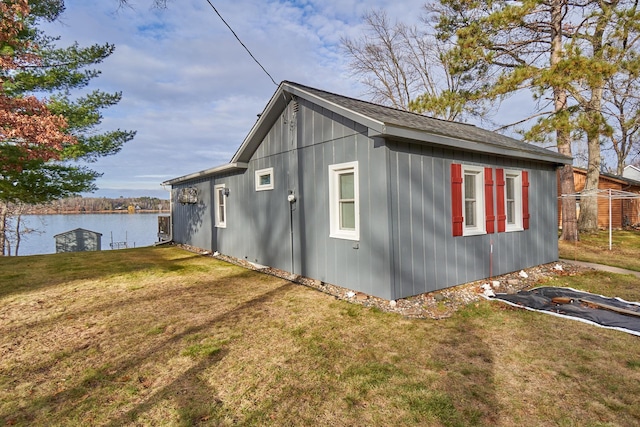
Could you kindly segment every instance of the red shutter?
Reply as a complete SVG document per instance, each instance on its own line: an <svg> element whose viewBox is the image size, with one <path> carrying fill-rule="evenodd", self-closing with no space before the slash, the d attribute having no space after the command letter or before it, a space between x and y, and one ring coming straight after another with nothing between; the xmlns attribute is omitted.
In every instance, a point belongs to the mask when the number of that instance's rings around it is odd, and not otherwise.
<svg viewBox="0 0 640 427"><path fill-rule="evenodd" d="M453 236L462 236L463 232L463 213L462 205L463 207L462 194L462 166L459 164L451 164L451 186L452 208L452 226Z"/></svg>
<svg viewBox="0 0 640 427"><path fill-rule="evenodd" d="M485 178L485 209L486 231L488 233L494 233L495 223L494 207L493 198L494 187L493 176L493 170L490 168L484 168Z"/></svg>
<svg viewBox="0 0 640 427"><path fill-rule="evenodd" d="M529 229L529 221L530 217L529 210L529 199L528 201L529 193L529 185L528 172L523 170L522 175L522 197L523 219L523 229Z"/></svg>
<svg viewBox="0 0 640 427"><path fill-rule="evenodd" d="M505 232L506 228L505 196L505 190L504 169L496 169L496 198L497 212L498 232Z"/></svg>

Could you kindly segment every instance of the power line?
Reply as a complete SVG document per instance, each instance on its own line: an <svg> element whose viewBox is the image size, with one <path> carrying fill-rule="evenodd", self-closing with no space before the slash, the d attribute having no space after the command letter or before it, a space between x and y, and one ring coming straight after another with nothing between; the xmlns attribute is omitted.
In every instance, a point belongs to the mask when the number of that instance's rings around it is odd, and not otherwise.
<svg viewBox="0 0 640 427"><path fill-rule="evenodd" d="M267 75L276 86L278 85L271 75L267 71L264 67L254 56L244 43L240 39L233 29L231 27L225 20L218 11L215 7L210 0L207 1L211 7L219 17L232 33L238 41L244 48L251 57L261 68Z"/></svg>

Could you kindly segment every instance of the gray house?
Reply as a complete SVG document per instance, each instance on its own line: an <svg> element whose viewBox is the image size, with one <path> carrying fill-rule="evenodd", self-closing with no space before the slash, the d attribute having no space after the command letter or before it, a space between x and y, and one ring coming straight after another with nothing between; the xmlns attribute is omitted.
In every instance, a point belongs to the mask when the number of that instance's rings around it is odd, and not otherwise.
<svg viewBox="0 0 640 427"><path fill-rule="evenodd" d="M282 82L230 163L164 182L172 188L172 241L211 250L387 299L397 299L510 272L557 260L556 167L572 162L568 157L466 124L443 121L334 94L290 82Z"/></svg>

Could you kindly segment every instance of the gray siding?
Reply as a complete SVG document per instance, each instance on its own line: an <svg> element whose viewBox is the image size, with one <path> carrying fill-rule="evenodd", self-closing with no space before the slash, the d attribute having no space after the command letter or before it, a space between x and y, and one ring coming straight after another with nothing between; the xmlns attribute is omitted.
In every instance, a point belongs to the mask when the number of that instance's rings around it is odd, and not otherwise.
<svg viewBox="0 0 640 427"><path fill-rule="evenodd" d="M212 185L224 184L231 190L227 202L227 227L215 229L214 249L222 253L253 262L289 271L299 272L299 265L292 268L291 255L290 211L287 197L290 190L297 193L295 157L295 147L296 139L294 110L289 106L277 120L252 157L247 170L241 174L214 177ZM274 171L273 180L274 190L256 191L255 182L255 171L272 167Z"/></svg>
<svg viewBox="0 0 640 427"><path fill-rule="evenodd" d="M212 250L213 212L211 208L212 194L212 186L210 180L198 180L172 187L172 235L175 242L186 244L205 249ZM198 194L196 204L183 204L178 201L178 195L181 188L196 187Z"/></svg>
<svg viewBox="0 0 640 427"><path fill-rule="evenodd" d="M557 260L557 231L554 225L556 192L555 171L550 165L444 150L429 146L400 143L389 143L389 179L391 183L389 197L392 212L393 278L394 297L399 298L453 286ZM450 167L452 162L496 168L510 168L529 171L529 203L531 215L529 230L498 233L475 236L453 237L451 220Z"/></svg>
<svg viewBox="0 0 640 427"><path fill-rule="evenodd" d="M238 175L216 177L210 187L224 182L230 190L227 206L227 228L216 229L214 249L226 254L369 293L390 298L390 271L388 229L388 210L379 208L386 205L386 148L382 145L376 148L372 139L366 136L367 128L304 101L295 107L292 103L275 124L253 156L245 173ZM329 237L329 212L328 165L358 160L361 219L361 240L357 242ZM274 190L255 192L255 170L274 167ZM298 198L292 213L287 198L291 191ZM291 243L291 218L293 222L293 254Z"/></svg>
<svg viewBox="0 0 640 427"><path fill-rule="evenodd" d="M301 101L299 115L299 148L298 155L299 164L300 202L297 213L301 223L302 272L305 276L390 299L390 251L388 227L389 221L386 199L387 186L386 161L386 148L368 137L366 127L305 101ZM360 204L360 242L329 237L329 165L358 161Z"/></svg>

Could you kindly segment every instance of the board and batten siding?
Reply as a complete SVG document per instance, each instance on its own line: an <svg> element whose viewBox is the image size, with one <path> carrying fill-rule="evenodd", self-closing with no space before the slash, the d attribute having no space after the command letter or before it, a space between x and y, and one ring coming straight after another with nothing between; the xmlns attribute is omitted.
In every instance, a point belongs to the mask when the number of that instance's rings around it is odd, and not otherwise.
<svg viewBox="0 0 640 427"><path fill-rule="evenodd" d="M364 126L305 100L300 100L298 118L299 129L298 144L300 202L297 207L300 221L302 255L301 274L323 281L385 298L392 298L389 285L391 278L388 205L386 200L387 182L385 147L367 136L368 129ZM358 161L358 172L360 223L360 240L354 241L330 237L329 212L329 165Z"/></svg>
<svg viewBox="0 0 640 427"><path fill-rule="evenodd" d="M486 278L557 260L557 246L547 243L557 239L556 216L556 193L555 172L552 166L456 151L425 145L389 142L389 201L391 208L391 222L393 257L393 298L401 298ZM529 185L530 226L528 230L487 234L472 236L453 236L452 225L450 168L452 163L529 171Z"/></svg>
<svg viewBox="0 0 640 427"><path fill-rule="evenodd" d="M297 193L295 149L296 140L295 125L295 113L290 105L278 118L251 158L248 168L245 172L213 177L212 187L223 184L230 190L227 199L227 217L226 228L215 228L214 249L224 254L259 264L290 271L298 271L291 263L290 207L287 197L290 191ZM273 182L274 186L273 190L256 191L255 171L273 167Z"/></svg>
<svg viewBox="0 0 640 427"><path fill-rule="evenodd" d="M250 160L248 168L245 172L214 176L208 180L209 203L214 203L213 188L223 183L229 190L227 200L227 220L225 229L213 227L215 206L211 205L208 221L189 211L200 212L195 206L178 206L174 208L175 222L182 225L174 234L176 241L211 249L232 256L390 299L391 265L389 234L389 216L387 207L386 148L367 136L367 128L309 102L302 101L298 104L291 103L272 127ZM329 238L329 165L358 161L360 202L360 241ZM255 171L273 167L274 190L255 191ZM287 196L292 192L297 200L291 213ZM203 183L192 182L175 188L195 185L204 190ZM293 253L291 243L291 220L293 220Z"/></svg>
<svg viewBox="0 0 640 427"><path fill-rule="evenodd" d="M173 186L172 191L172 237L173 241L209 250L212 250L213 214L211 206L213 188L209 179L199 179ZM185 188L196 188L197 192L197 200L195 204L179 202L179 192Z"/></svg>

